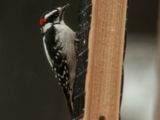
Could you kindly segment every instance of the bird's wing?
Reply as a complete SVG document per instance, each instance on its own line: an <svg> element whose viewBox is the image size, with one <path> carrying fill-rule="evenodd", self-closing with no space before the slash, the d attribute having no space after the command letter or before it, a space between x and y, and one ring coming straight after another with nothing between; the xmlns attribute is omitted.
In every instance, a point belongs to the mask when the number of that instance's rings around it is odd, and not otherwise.
<svg viewBox="0 0 160 120"><path fill-rule="evenodd" d="M51 27L46 33L45 35L46 37L46 44L50 58L52 59L53 68L52 68L55 74L55 76L58 80L59 83L62 87L67 100L68 104L70 108L71 111L71 106L69 101L71 96L70 95L70 89L71 91L69 80L69 68L67 62L67 55L66 57L63 53L62 55L62 48L57 44L60 44L56 42L55 37L56 32L54 28L55 27Z"/></svg>

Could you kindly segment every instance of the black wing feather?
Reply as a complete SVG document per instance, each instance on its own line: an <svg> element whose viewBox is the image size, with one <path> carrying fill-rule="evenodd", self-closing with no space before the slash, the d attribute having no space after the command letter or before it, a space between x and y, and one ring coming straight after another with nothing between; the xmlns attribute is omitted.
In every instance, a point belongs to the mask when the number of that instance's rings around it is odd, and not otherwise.
<svg viewBox="0 0 160 120"><path fill-rule="evenodd" d="M55 77L58 79L59 83L62 87L65 95L67 99L68 104L71 111L72 111L71 109L70 100L69 102L71 95L70 97L70 92L71 88L70 90L69 77L69 68L67 63L67 59L65 55L63 54L62 53L62 47L60 46L58 46L58 39L56 42L55 38L56 32L54 27L52 27L46 32L45 36L46 40L45 40L48 52L52 60L53 68L53 69L55 73Z"/></svg>

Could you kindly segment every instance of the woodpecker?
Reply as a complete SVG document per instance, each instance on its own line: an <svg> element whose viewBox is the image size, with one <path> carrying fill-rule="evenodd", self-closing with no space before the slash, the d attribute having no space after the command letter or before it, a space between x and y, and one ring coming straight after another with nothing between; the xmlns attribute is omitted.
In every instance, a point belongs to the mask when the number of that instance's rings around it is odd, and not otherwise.
<svg viewBox="0 0 160 120"><path fill-rule="evenodd" d="M64 15L66 8L70 5L68 4L67 4L62 7L58 7L55 9L42 15L42 16L40 19L41 33L42 35L44 48L46 56L51 67L54 72L55 76L63 90L69 106L70 110L70 112L73 112L74 109L73 104L73 90L75 81L76 67L76 55L75 46L76 34L70 27L65 24L64 19Z"/></svg>

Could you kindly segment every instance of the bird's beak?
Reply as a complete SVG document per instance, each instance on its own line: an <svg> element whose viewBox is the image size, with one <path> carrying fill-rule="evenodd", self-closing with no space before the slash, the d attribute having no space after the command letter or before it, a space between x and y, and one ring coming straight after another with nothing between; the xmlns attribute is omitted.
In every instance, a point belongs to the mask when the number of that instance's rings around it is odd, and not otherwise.
<svg viewBox="0 0 160 120"><path fill-rule="evenodd" d="M67 8L71 5L68 3L62 7L60 11L60 21L63 19L66 8Z"/></svg>
<svg viewBox="0 0 160 120"><path fill-rule="evenodd" d="M63 6L61 11L63 15L64 11L65 13L66 8L67 8L71 5L68 3L67 4Z"/></svg>

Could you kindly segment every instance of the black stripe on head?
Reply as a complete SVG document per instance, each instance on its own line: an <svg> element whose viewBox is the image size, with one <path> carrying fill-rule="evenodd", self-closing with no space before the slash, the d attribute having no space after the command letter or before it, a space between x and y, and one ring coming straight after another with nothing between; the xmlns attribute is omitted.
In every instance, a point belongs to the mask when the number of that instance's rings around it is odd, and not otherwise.
<svg viewBox="0 0 160 120"><path fill-rule="evenodd" d="M60 12L57 8L56 10L52 15L47 18L46 22L48 23L52 23L60 16Z"/></svg>
<svg viewBox="0 0 160 120"><path fill-rule="evenodd" d="M49 13L51 11L45 11L44 14L43 12L40 18L40 19L44 19L45 15Z"/></svg>

